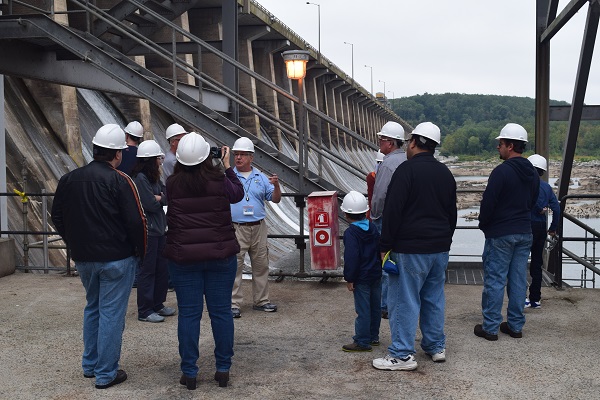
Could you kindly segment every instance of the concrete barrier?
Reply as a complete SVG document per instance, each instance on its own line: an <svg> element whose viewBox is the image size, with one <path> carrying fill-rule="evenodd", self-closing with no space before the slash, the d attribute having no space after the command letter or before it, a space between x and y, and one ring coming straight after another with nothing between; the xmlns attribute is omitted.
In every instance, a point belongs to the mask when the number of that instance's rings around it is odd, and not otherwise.
<svg viewBox="0 0 600 400"><path fill-rule="evenodd" d="M0 277L10 275L14 273L16 268L15 259L15 243L13 238L0 238Z"/></svg>

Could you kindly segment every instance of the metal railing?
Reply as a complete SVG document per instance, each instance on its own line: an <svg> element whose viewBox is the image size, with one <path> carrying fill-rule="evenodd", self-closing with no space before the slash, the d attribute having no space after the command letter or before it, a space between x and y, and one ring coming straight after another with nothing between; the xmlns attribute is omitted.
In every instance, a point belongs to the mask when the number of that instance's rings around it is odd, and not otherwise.
<svg viewBox="0 0 600 400"><path fill-rule="evenodd" d="M70 252L65 244L53 244L63 240L48 222L48 203L50 198L54 196L54 193L48 193L44 190L40 193L24 193L15 189L13 193L0 193L0 196L15 197L20 197L23 207L21 223L23 230L14 230L0 231L0 235L22 235L22 247L23 255L22 264L15 266L20 270L29 271L40 270L46 273L50 271L60 271L72 275L73 271L71 267ZM282 193L282 197L292 197L298 210L298 220L299 232L295 234L269 234L267 238L272 239L292 240L299 253L298 272L271 271L269 275L277 277L279 281L285 277L308 278L319 278L326 279L330 278L343 277L343 274L335 269L323 271L307 271L305 264L305 253L310 236L305 234L306 199L308 194L294 193ZM29 209L31 198L39 197L42 204L42 230L30 230L28 221L30 217ZM59 250L66 254L66 266L49 266L49 250ZM43 262L41 266L29 265L29 249L43 249ZM457 193L481 193L482 189L458 189ZM31 235L42 236L41 240L29 241ZM473 226L457 226L457 229L479 229ZM451 256L466 256L458 254L451 254ZM481 255L468 255L479 258ZM342 239L343 233L337 238Z"/></svg>
<svg viewBox="0 0 600 400"><path fill-rule="evenodd" d="M567 195L560 199L561 213L561 217L558 228L559 239L557 244L551 255L553 263L550 272L554 272L554 283L557 287L562 288L563 282L579 282L579 287L587 287L588 281L594 289L596 281L596 275L600 275L600 255L597 251L597 245L600 241L600 233L580 220L564 212L570 200L600 199L600 195L589 194L587 195ZM564 264L577 264L583 267L580 278L564 278L563 273ZM564 218L583 230L583 236L564 236ZM583 251L578 254L566 248L564 243L580 243L584 246ZM592 272L591 277L587 277L589 272Z"/></svg>

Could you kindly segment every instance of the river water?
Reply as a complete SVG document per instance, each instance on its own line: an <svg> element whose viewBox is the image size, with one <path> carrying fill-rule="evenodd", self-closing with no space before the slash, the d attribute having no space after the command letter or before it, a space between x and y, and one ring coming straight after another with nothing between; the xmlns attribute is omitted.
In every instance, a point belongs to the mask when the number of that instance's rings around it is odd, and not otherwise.
<svg viewBox="0 0 600 400"><path fill-rule="evenodd" d="M477 228L478 222L464 217L470 214L476 213L480 210L476 207L461 210L457 213L459 217L450 252L452 261L480 261L485 239L483 233ZM569 285L576 286L593 287L593 282L581 282L582 279L592 279L595 274L577 264L572 264L570 259L563 259L563 278ZM586 244L582 242L564 242L563 247L580 256L595 257L600 257L600 249L595 249L593 242ZM563 223L563 237L584 237L586 231L564 218ZM600 218L587 218L580 221L600 232ZM484 184L488 177L474 177L456 177L457 181L480 181ZM578 179L574 178L571 188L576 189L579 185ZM600 287L600 276L596 275L596 287ZM579 204L586 203L583 199ZM570 202L570 205L578 203Z"/></svg>

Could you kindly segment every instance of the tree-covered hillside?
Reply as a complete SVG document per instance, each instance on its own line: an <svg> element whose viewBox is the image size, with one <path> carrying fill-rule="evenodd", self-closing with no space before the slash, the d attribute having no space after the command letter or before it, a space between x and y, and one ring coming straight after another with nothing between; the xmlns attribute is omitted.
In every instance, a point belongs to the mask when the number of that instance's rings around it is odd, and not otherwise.
<svg viewBox="0 0 600 400"><path fill-rule="evenodd" d="M394 112L413 126L424 121L431 121L438 125L442 132L442 141L441 152L446 155L466 156L486 158L497 156L495 139L504 125L509 122L520 123L529 132L528 155L534 150L534 122L535 104L533 98L490 95L474 95L450 93L442 94L426 94L390 100L390 105ZM583 121L581 125L576 152L577 157L600 157L600 122ZM553 158L561 157L566 133L568 127L567 122L550 122L550 151ZM565 102L551 101L552 105L569 105Z"/></svg>

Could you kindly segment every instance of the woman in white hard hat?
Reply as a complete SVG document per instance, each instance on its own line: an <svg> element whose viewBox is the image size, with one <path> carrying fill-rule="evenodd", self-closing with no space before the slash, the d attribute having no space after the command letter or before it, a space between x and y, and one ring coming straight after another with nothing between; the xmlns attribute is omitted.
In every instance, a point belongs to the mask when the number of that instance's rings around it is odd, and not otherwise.
<svg viewBox="0 0 600 400"><path fill-rule="evenodd" d="M164 317L173 315L177 312L174 308L163 306L166 299L168 287L168 274L166 260L162 254L166 241L166 219L163 206L167 205L164 187L160 180L160 172L159 168L165 155L156 141L148 140L141 143L138 149L136 157L137 161L130 173L136 184L142 205L146 214L148 230L148 244L146 253L141 263L139 275L137 279L137 292L138 320L155 323L164 321Z"/></svg>
<svg viewBox="0 0 600 400"><path fill-rule="evenodd" d="M230 205L242 200L245 191L230 165L229 147L223 146L221 152L212 153L210 146L201 135L191 131L180 140L176 154L177 160L173 174L166 181L169 201L167 242L164 253L168 261L169 274L178 299L178 336L182 375L179 382L190 390L195 390L198 369L200 324L203 310L203 299L205 299L211 323L215 347L216 371L214 378L222 388L227 385L233 352L234 328L231 307L231 294L237 268L236 255L240 250L232 223ZM222 162L225 172L220 163L216 164L219 158Z"/></svg>

